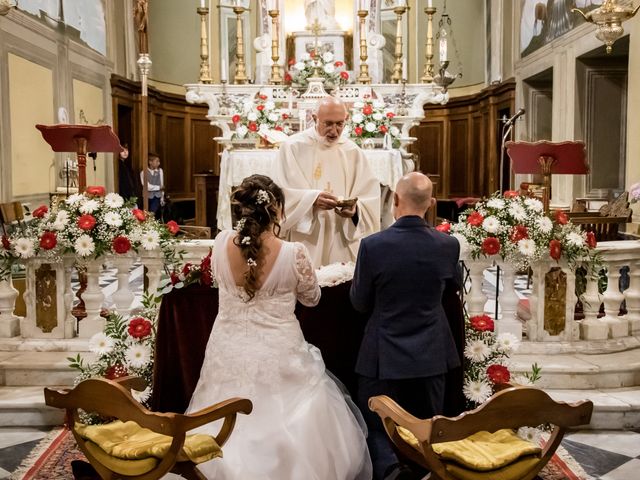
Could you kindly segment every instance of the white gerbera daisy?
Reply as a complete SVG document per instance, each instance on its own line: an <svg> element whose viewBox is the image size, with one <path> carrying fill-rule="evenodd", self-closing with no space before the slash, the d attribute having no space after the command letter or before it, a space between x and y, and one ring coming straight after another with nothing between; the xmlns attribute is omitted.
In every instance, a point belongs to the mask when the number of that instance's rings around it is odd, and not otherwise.
<svg viewBox="0 0 640 480"><path fill-rule="evenodd" d="M494 216L489 216L484 219L482 225L483 229L489 233L494 233L492 234L498 233L498 232L500 228L500 223L498 219Z"/></svg>
<svg viewBox="0 0 640 480"><path fill-rule="evenodd" d="M252 122L257 120L257 114L254 112L249 112L247 115L247 119Z"/></svg>
<svg viewBox="0 0 640 480"><path fill-rule="evenodd" d="M118 213L114 212L107 212L104 217L104 220L107 225L114 227L119 227L122 225L123 221L121 217Z"/></svg>
<svg viewBox="0 0 640 480"><path fill-rule="evenodd" d="M325 52L322 56L323 61L326 62L332 62L334 58L334 56L332 52Z"/></svg>
<svg viewBox="0 0 640 480"><path fill-rule="evenodd" d="M372 116L374 120L379 121L381 121L384 117L382 113L380 112L374 112Z"/></svg>
<svg viewBox="0 0 640 480"><path fill-rule="evenodd" d="M65 225L68 223L69 219L69 215L68 211L64 210L62 210L57 213L55 221Z"/></svg>
<svg viewBox="0 0 640 480"><path fill-rule="evenodd" d="M520 340L514 335L510 333L500 333L496 338L496 342L495 347L499 350L507 354L510 354L515 351L519 348Z"/></svg>
<svg viewBox="0 0 640 480"><path fill-rule="evenodd" d="M141 368L145 366L150 360L151 356L151 352L149 348L145 345L137 343L132 345L126 350L125 355L126 360L129 365L134 368Z"/></svg>
<svg viewBox="0 0 640 480"><path fill-rule="evenodd" d="M152 390L150 386L147 386L143 391L139 391L132 389L130 390L133 398L140 403L143 403L147 401L150 397Z"/></svg>
<svg viewBox="0 0 640 480"><path fill-rule="evenodd" d="M484 403L492 394L492 390L490 385L485 381L468 381L464 383L463 392L466 398L476 403Z"/></svg>
<svg viewBox="0 0 640 480"><path fill-rule="evenodd" d="M52 228L57 231L61 231L65 229L66 228L66 224L61 222L56 219L52 225Z"/></svg>
<svg viewBox="0 0 640 480"><path fill-rule="evenodd" d="M525 209L520 205L518 204L514 204L509 207L508 211L510 215L514 217L516 220L521 221L525 220L527 216Z"/></svg>
<svg viewBox="0 0 640 480"><path fill-rule="evenodd" d="M83 234L78 237L74 244L74 248L77 254L83 257L89 256L94 253L95 249L95 244L92 238L88 234Z"/></svg>
<svg viewBox="0 0 640 480"><path fill-rule="evenodd" d="M33 241L27 238L18 238L13 242L13 246L16 253L22 258L29 258L33 256L35 252L34 244Z"/></svg>
<svg viewBox="0 0 640 480"><path fill-rule="evenodd" d="M528 257L533 257L536 252L536 246L535 242L531 239L523 239L518 241L518 248L521 254Z"/></svg>
<svg viewBox="0 0 640 480"><path fill-rule="evenodd" d="M124 205L124 201L123 197L116 193L110 193L105 196L104 202L108 207L113 208L119 208L123 206Z"/></svg>
<svg viewBox="0 0 640 480"><path fill-rule="evenodd" d="M264 109L267 111L271 111L275 109L275 103L272 101L266 101L264 105Z"/></svg>
<svg viewBox="0 0 640 480"><path fill-rule="evenodd" d="M329 63L327 64L325 64L323 68L324 72L330 75L334 73L335 71L335 67L333 64Z"/></svg>
<svg viewBox="0 0 640 480"><path fill-rule="evenodd" d="M488 358L491 353L491 348L482 340L474 340L466 343L464 353L465 357L472 361L477 362L481 362Z"/></svg>
<svg viewBox="0 0 640 480"><path fill-rule="evenodd" d="M273 122L277 122L279 119L279 117L277 113L272 112L268 114L268 117L269 121Z"/></svg>
<svg viewBox="0 0 640 480"><path fill-rule="evenodd" d="M306 65L302 62L297 62L293 67L294 70L300 71L304 70L305 66Z"/></svg>
<svg viewBox="0 0 640 480"><path fill-rule="evenodd" d="M543 208L543 203L537 199L533 198L528 198L524 200L525 205L532 210L536 212L542 212L544 207Z"/></svg>
<svg viewBox="0 0 640 480"><path fill-rule="evenodd" d="M92 213L98 209L99 207L99 202L93 199L88 199L82 203L79 208L80 212L84 214L88 214Z"/></svg>
<svg viewBox="0 0 640 480"><path fill-rule="evenodd" d="M66 199L66 203L69 205L74 206L76 205L85 198L84 195L76 193L71 195Z"/></svg>
<svg viewBox="0 0 640 480"><path fill-rule="evenodd" d="M354 113L352 116L352 121L357 124L362 123L364 119L364 116L360 113Z"/></svg>
<svg viewBox="0 0 640 480"><path fill-rule="evenodd" d="M142 247L146 250L151 250L155 249L159 247L159 242L160 238L158 232L154 230L150 230L143 233L140 240Z"/></svg>
<svg viewBox="0 0 640 480"><path fill-rule="evenodd" d="M497 209L503 209L505 205L505 204L504 200L497 198L491 198L491 199L487 201L487 207Z"/></svg>
<svg viewBox="0 0 640 480"><path fill-rule="evenodd" d="M551 232L553 228L553 224L550 218L546 217L537 218L536 222L536 226L537 225L541 232L546 234Z"/></svg>
<svg viewBox="0 0 640 480"><path fill-rule="evenodd" d="M572 245L576 247L580 247L584 245L585 243L584 239L581 234L574 232L572 232L567 235L567 242Z"/></svg>
<svg viewBox="0 0 640 480"><path fill-rule="evenodd" d="M367 122L365 125L365 130L368 132L372 132L376 131L376 127L375 123L371 122Z"/></svg>
<svg viewBox="0 0 640 480"><path fill-rule="evenodd" d="M103 356L111 353L114 347L114 340L103 332L99 332L92 336L89 341L89 348L91 352L95 353L99 356Z"/></svg>

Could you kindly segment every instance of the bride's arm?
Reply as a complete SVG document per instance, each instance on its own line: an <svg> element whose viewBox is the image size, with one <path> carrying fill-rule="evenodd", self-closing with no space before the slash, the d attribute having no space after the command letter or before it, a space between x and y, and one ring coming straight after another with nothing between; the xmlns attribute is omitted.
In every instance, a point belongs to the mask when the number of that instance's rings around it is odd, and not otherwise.
<svg viewBox="0 0 640 480"><path fill-rule="evenodd" d="M303 244L295 243L295 264L298 281L296 289L296 295L299 302L306 306L312 307L318 304L321 293L315 271L306 248Z"/></svg>

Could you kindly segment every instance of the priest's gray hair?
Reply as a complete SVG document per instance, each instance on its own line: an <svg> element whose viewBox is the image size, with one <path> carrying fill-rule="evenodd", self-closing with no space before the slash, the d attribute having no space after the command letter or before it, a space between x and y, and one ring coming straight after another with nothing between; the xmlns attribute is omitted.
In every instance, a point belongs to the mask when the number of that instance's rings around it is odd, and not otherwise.
<svg viewBox="0 0 640 480"><path fill-rule="evenodd" d="M347 107L344 102L337 98L332 96L327 96L318 101L313 108L312 113L314 116L318 116L319 111L322 107L326 107L339 105L343 107L346 115L348 111Z"/></svg>

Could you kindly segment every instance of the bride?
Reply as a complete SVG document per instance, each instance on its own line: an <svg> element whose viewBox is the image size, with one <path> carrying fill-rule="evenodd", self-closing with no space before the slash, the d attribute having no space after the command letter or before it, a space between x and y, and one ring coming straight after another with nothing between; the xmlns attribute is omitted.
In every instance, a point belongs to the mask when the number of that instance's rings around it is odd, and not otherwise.
<svg viewBox="0 0 640 480"><path fill-rule="evenodd" d="M294 311L296 300L307 306L316 306L320 297L320 290L308 253L302 244L285 242L278 238L284 203L283 191L267 176L254 175L245 179L232 195L232 212L238 221L234 231L222 231L215 240L214 273L219 285L219 311L208 342L199 380L187 411L193 412L230 397L246 397L253 402L253 413L237 418L236 428L223 449L223 457L202 464L198 467L208 478L248 480L368 480L372 477L370 460L363 432L337 384L328 376L319 350L305 341ZM210 425L197 430L214 434L220 429Z"/></svg>

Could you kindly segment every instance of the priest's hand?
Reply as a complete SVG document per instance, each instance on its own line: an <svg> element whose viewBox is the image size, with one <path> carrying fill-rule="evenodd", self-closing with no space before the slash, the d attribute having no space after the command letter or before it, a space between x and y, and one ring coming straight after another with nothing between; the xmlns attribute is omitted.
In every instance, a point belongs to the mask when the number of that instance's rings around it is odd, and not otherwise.
<svg viewBox="0 0 640 480"><path fill-rule="evenodd" d="M344 218L352 218L356 215L357 209L357 204L354 203L351 207L348 207L336 208L336 214Z"/></svg>
<svg viewBox="0 0 640 480"><path fill-rule="evenodd" d="M336 208L338 199L333 195L327 192L322 191L324 192L320 192L313 205L317 208L324 210L331 210Z"/></svg>

